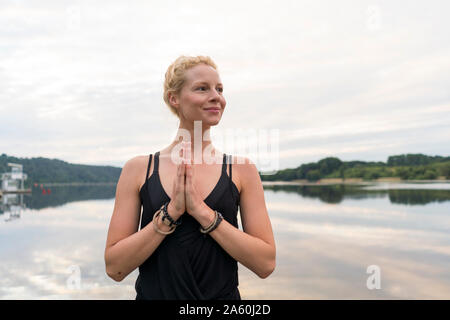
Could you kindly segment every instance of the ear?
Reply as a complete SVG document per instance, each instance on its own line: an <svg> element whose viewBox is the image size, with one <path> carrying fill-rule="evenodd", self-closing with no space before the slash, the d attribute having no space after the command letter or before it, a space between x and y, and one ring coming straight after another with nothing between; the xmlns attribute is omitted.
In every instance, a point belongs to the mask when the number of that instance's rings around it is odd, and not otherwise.
<svg viewBox="0 0 450 320"><path fill-rule="evenodd" d="M170 104L174 107L178 109L179 106L179 102L178 97L175 93L171 92L169 92L168 95Z"/></svg>

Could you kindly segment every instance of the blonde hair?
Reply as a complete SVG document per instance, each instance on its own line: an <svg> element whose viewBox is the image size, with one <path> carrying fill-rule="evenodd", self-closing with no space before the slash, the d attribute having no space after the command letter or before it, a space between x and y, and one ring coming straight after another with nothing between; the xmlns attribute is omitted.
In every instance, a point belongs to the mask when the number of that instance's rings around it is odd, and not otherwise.
<svg viewBox="0 0 450 320"><path fill-rule="evenodd" d="M186 80L185 75L186 70L200 64L205 64L210 66L217 70L217 66L209 56L186 56L182 55L177 58L168 68L165 74L164 88L164 92L163 97L166 104L169 108L172 113L179 117L178 113L178 109L172 106L169 101L169 93L175 94L179 94Z"/></svg>

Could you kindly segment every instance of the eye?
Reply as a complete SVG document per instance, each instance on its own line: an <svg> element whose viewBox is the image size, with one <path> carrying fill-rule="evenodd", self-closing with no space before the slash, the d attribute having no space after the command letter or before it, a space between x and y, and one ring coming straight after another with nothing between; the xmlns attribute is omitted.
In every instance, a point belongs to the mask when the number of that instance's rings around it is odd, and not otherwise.
<svg viewBox="0 0 450 320"><path fill-rule="evenodd" d="M218 90L221 94L223 92L223 88L221 87L219 87ZM200 89L205 89L208 87L204 86L200 86L202 87L198 87L197 90Z"/></svg>

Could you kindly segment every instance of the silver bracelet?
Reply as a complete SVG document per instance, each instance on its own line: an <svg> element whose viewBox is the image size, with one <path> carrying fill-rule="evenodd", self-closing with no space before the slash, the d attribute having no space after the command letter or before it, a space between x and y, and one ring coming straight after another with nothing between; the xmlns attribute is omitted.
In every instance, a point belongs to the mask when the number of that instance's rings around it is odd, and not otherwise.
<svg viewBox="0 0 450 320"><path fill-rule="evenodd" d="M215 214L215 218L213 223L206 228L204 228L200 227L200 232L204 234L210 233L211 232L217 228L220 223L223 219L223 217L221 213L216 210L214 210Z"/></svg>
<svg viewBox="0 0 450 320"><path fill-rule="evenodd" d="M158 233L165 235L167 235L173 233L175 230L176 226L172 227L171 228L169 231L164 231L160 230L157 226L158 217L159 217L161 213L161 209L159 209L154 215L152 219L154 230Z"/></svg>

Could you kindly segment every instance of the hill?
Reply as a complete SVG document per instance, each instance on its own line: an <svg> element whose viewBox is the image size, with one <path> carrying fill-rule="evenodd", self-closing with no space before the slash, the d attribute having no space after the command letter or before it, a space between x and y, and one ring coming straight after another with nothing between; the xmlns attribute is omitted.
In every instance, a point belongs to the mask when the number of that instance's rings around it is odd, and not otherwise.
<svg viewBox="0 0 450 320"><path fill-rule="evenodd" d="M342 161L338 158L334 157L328 157L315 162L303 164L296 168L291 168L280 170L275 174L267 175L260 171L261 181L286 181L301 180L316 181L320 179L333 178L340 178L344 179L353 178L361 178L365 180L372 180L380 178L394 177L398 177L404 180L432 180L442 176L446 179L450 179L450 157L434 156L429 156L422 154L408 154L404 155L399 155L389 156L386 163L382 162L348 161Z"/></svg>
<svg viewBox="0 0 450 320"><path fill-rule="evenodd" d="M50 182L55 183L97 183L104 182L108 183L112 182L114 183L118 181L122 168L110 166L99 166L89 165L73 164L57 159L50 159L41 157L33 158L19 158L2 154L0 157L0 173L12 171L10 167L6 163L18 163L23 165L23 172L27 174L27 180L25 180L25 188L30 188L33 183L45 183Z"/></svg>

